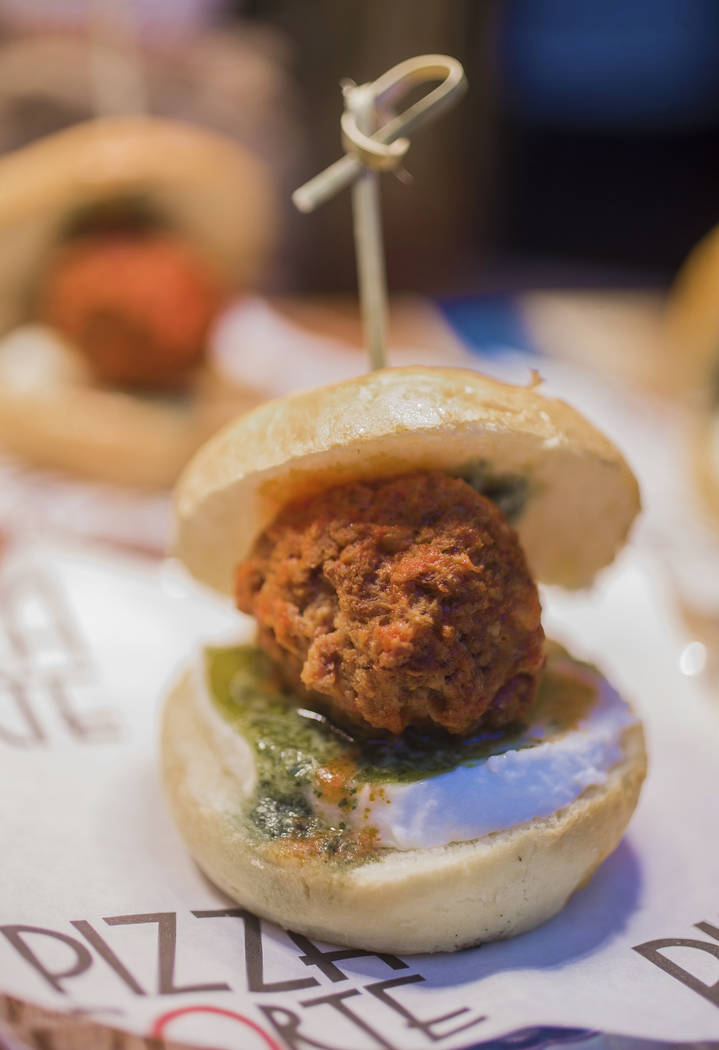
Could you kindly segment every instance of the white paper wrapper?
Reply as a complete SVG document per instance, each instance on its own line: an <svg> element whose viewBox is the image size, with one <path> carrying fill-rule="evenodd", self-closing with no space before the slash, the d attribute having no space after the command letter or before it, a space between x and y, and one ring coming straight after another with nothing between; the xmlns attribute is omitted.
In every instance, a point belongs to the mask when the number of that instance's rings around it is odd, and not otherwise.
<svg viewBox="0 0 719 1050"><path fill-rule="evenodd" d="M9 549L0 576L2 599L0 724L2 864L0 871L0 987L6 992L58 1010L83 1010L113 1026L214 1047L390 1048L464 1047L528 1026L570 1026L666 1040L709 1039L719 1034L719 844L715 835L719 709L677 666L677 646L651 564L640 551L626 557L590 596L546 595L549 630L585 655L599 656L623 691L634 699L647 725L651 769L641 802L624 843L558 917L531 934L454 955L394 959L317 946L241 913L199 874L170 821L156 767L156 723L162 694L202 640L231 640L248 628L240 615L188 581L176 566L96 550L44 542Z"/></svg>
<svg viewBox="0 0 719 1050"><path fill-rule="evenodd" d="M177 565L46 537L24 540L20 506L11 522L15 541L5 550L0 572L0 992L132 1032L218 1048L317 1050L401 1050L567 1046L585 1049L619 1045L599 1032L658 1041L719 1041L719 839L717 832L719 693L704 676L692 677L685 653L693 641L676 614L662 544L671 536L674 564L683 564L693 546L669 421L649 408L542 361L552 393L566 394L619 440L642 477L646 513L631 545L589 594L569 595L551 589L543 594L547 632L598 664L639 710L646 726L651 767L637 812L620 847L557 918L527 935L453 955L392 959L313 944L240 912L199 873L170 821L157 770L156 728L162 695L202 642L238 639L248 628L246 619L191 582ZM707 546L703 587L719 581L719 557ZM502 359L495 371L524 380L528 361Z"/></svg>

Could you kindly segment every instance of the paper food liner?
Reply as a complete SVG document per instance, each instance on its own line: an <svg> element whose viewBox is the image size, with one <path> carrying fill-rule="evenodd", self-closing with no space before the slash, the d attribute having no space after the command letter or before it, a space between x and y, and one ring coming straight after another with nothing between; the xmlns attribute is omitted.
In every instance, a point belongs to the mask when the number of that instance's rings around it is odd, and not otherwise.
<svg viewBox="0 0 719 1050"><path fill-rule="evenodd" d="M106 536L112 518L116 545L137 548L136 538L156 532L163 547L167 507L157 503L151 525L143 503L132 507L131 524L118 530L118 507L93 491L77 520L102 514L79 541L33 534L26 487L5 501L4 528L11 538L0 561L0 1002L0 1048L109 1049L185 1044L246 1050L394 1050L563 1047L597 1050L645 1040L719 1045L719 837L717 833L719 690L686 670L686 631L677 617L657 536L672 537L672 556L678 565L690 540L671 428L645 406L605 391L595 379L568 379L543 360L551 392L568 396L628 449L642 479L646 512L632 544L589 594L543 593L546 630L582 657L592 658L637 708L646 726L650 768L639 806L621 845L557 917L529 934L455 954L398 958L316 944L243 912L200 875L170 820L157 767L157 725L162 696L203 643L232 642L248 626L238 612L193 583L175 563L90 544L89 536ZM500 361L504 378L526 379L527 360ZM54 499L39 480L33 497L50 515ZM719 580L719 567L709 551L706 578Z"/></svg>
<svg viewBox="0 0 719 1050"><path fill-rule="evenodd" d="M708 1039L719 1035L719 844L716 821L719 708L677 669L677 640L668 630L662 595L639 551L625 558L590 596L545 595L548 630L583 655L597 655L623 692L634 700L646 724L651 766L639 807L624 841L559 916L530 934L455 954L398 958L319 945L242 912L199 873L170 820L157 769L157 720L162 696L202 641L229 641L240 631L240 614L194 584L173 564L48 541L10 547L1 566L2 613L0 718L2 865L0 869L0 988L7 994L53 1010L72 1011L127 1031L216 1047L371 1048L468 1047L526 1027L604 1031L661 1040Z"/></svg>

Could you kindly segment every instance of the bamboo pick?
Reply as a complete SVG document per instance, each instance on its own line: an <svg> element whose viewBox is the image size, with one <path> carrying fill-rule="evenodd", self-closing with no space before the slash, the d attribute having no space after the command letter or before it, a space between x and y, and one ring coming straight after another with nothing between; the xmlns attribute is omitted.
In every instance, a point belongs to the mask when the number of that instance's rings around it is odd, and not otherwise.
<svg viewBox="0 0 719 1050"><path fill-rule="evenodd" d="M375 132L371 140L375 147L391 147L402 135L406 135L443 112L456 102L466 90L466 80L462 66L455 58L439 55L426 55L410 59L394 67L374 82L376 105L390 104L397 95L418 83L441 78L442 82L434 89L403 112L395 116ZM358 178L367 164L367 158L361 158L358 151L347 153L332 165L297 189L292 196L293 203L302 212L310 212ZM406 151L406 146L394 154L398 163Z"/></svg>
<svg viewBox="0 0 719 1050"><path fill-rule="evenodd" d="M387 291L378 174L367 168L354 183L352 189L353 222L360 304L365 341L369 355L371 369L376 370L386 366L387 321ZM347 111L353 115L360 131L369 135L375 130L375 99L371 84L357 87L347 87L344 92Z"/></svg>
<svg viewBox="0 0 719 1050"><path fill-rule="evenodd" d="M409 140L403 136L443 111L463 93L466 83L462 66L456 59L440 55L428 55L410 59L392 68L375 81L361 85L347 84L343 89L345 108L341 118L342 140L347 151L344 157L296 190L291 198L300 211L309 212L347 185L353 184L353 221L360 301L364 333L372 370L384 368L386 361L387 295L378 178L378 173L398 167L409 147ZM408 89L421 82L438 80L442 81L431 91L377 129L377 111L380 106L389 106Z"/></svg>

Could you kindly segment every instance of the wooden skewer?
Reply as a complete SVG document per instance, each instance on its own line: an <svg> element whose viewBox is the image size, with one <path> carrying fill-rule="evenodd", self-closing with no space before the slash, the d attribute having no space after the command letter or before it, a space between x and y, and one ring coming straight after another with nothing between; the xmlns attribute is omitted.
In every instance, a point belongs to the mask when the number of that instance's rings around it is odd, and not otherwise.
<svg viewBox="0 0 719 1050"><path fill-rule="evenodd" d="M372 369L383 368L386 362L387 294L378 177L379 172L396 168L401 162L409 147L408 133L442 112L464 92L466 83L462 66L456 59L440 55L428 55L410 59L392 68L375 81L361 85L348 84L343 89L345 108L341 121L343 143L347 151L342 158L296 190L291 198L299 211L310 212L347 185L353 184L353 215L360 301L364 332ZM388 106L415 84L440 79L439 85L404 111L377 128L377 110L380 105Z"/></svg>
<svg viewBox="0 0 719 1050"><path fill-rule="evenodd" d="M365 340L370 360L370 368L375 370L385 367L387 334L387 290L378 173L366 168L352 186L352 203L355 245L360 303ZM360 131L369 135L375 130L375 100L371 85L345 89L346 110L353 116Z"/></svg>

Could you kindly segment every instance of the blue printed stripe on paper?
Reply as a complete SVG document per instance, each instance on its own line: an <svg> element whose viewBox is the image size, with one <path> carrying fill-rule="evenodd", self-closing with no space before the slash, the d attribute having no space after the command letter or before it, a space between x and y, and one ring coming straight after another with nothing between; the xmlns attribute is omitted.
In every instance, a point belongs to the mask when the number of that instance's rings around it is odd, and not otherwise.
<svg viewBox="0 0 719 1050"><path fill-rule="evenodd" d="M587 1029L539 1026L520 1029L492 1039L474 1042L463 1047L462 1050L553 1050L560 1047L564 1050L615 1050L719 1050L719 1041L693 1041L687 1042L665 1041L610 1033Z"/></svg>

